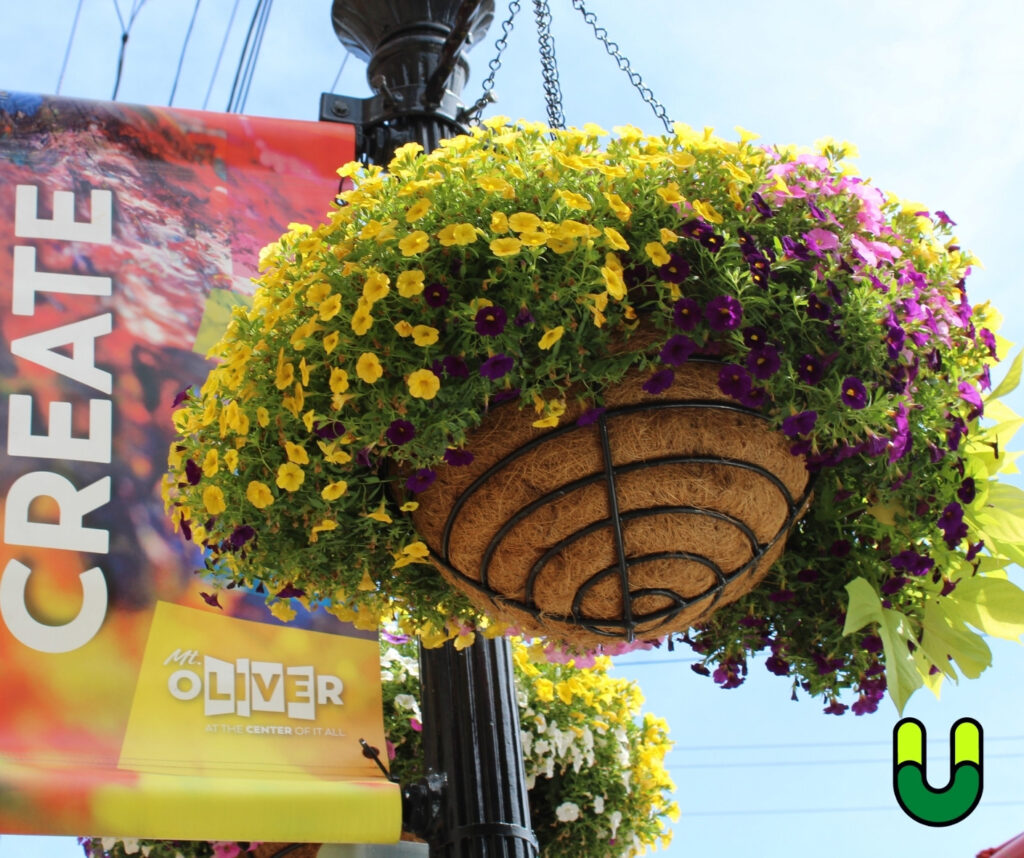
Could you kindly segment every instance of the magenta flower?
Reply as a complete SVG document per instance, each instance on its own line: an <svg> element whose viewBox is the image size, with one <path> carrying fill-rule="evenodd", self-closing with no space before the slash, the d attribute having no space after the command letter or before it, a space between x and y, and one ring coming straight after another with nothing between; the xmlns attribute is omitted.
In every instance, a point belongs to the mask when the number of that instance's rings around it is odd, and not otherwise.
<svg viewBox="0 0 1024 858"><path fill-rule="evenodd" d="M510 372L514 364L514 358L500 353L489 358L481 364L479 371L481 376L494 380L500 379Z"/></svg>
<svg viewBox="0 0 1024 858"><path fill-rule="evenodd" d="M392 444L398 446L407 443L413 439L416 433L414 425L409 421L401 419L395 419L389 426L385 433L387 440Z"/></svg>
<svg viewBox="0 0 1024 858"><path fill-rule="evenodd" d="M849 407L856 410L863 409L867 404L867 392L862 382L858 378L850 376L843 380L841 395L841 400Z"/></svg>
<svg viewBox="0 0 1024 858"><path fill-rule="evenodd" d="M705 308L704 314L712 330L733 330L739 327L742 319L742 306L737 298L729 295L720 295L711 299Z"/></svg>
<svg viewBox="0 0 1024 858"><path fill-rule="evenodd" d="M491 337L500 335L506 326L507 318L506 311L497 304L481 308L477 311L475 318L475 330L479 335Z"/></svg>
<svg viewBox="0 0 1024 858"><path fill-rule="evenodd" d="M669 388L673 383L675 379L674 373L671 369L665 368L654 372L642 385L642 389L648 393L654 395L660 394Z"/></svg>
<svg viewBox="0 0 1024 858"><path fill-rule="evenodd" d="M802 235L807 244L808 250L815 255L820 257L825 255L826 251L838 249L838 240L835 234L826 229L816 228Z"/></svg>
<svg viewBox="0 0 1024 858"><path fill-rule="evenodd" d="M964 381L959 383L958 388L960 398L972 407L967 419L972 420L983 413L984 406L979 392L970 382Z"/></svg>

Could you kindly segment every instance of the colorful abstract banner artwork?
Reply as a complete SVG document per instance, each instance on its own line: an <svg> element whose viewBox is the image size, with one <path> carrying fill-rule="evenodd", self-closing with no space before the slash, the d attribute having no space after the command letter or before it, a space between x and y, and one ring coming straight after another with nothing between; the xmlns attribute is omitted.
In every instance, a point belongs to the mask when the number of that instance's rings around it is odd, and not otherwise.
<svg viewBox="0 0 1024 858"><path fill-rule="evenodd" d="M0 560L0 832L190 839L355 842L394 842L400 834L400 792L364 754L359 740L384 749L377 636L303 609L298 599L277 593L295 620L286 626L268 612L263 594L229 590L212 596L201 575L202 557L168 522L159 490L174 429L171 418L176 394L206 378L206 351L227 323L231 306L251 295L259 250L295 221L320 223L338 188L337 166L354 157L352 127L0 93L0 425L7 427L0 467L3 538Z"/></svg>

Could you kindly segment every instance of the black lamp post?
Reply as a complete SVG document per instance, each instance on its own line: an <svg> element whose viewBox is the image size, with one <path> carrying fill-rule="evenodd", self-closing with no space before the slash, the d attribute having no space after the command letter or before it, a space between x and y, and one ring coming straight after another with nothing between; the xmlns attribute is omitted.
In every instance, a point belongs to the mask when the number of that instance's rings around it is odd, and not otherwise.
<svg viewBox="0 0 1024 858"><path fill-rule="evenodd" d="M405 789L404 822L408 829L429 840L431 858L536 858L538 851L530 820L511 654L507 639L485 640L480 635L474 644L460 651L450 643L438 649L420 651L426 779ZM484 35L493 17L494 0L333 0L332 19L337 36L350 51L368 62L368 80L375 94L366 100L324 93L321 103L321 119L347 122L357 127L357 155L372 163L387 164L397 147L414 140L430 151L445 137L465 132L466 112L459 98L469 72L462 51Z"/></svg>

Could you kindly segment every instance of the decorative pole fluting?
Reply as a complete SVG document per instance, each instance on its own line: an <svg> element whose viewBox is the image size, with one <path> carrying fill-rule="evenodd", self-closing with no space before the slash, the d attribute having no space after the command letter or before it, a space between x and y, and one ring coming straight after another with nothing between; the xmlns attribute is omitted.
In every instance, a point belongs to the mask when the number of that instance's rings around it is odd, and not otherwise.
<svg viewBox="0 0 1024 858"><path fill-rule="evenodd" d="M537 842L531 828L511 653L507 639L478 639L470 646L458 651L453 644L420 652L424 752L427 775L421 783L405 786L405 828L429 840L431 858L537 858ZM322 96L321 119L351 123L357 128L357 154L370 163L387 164L396 148L408 142L418 142L429 151L443 138L465 132L466 109L459 99L469 72L462 52L484 35L494 15L494 0L333 0L332 19L337 36L349 51L368 62L367 76L374 95L364 100L329 93Z"/></svg>

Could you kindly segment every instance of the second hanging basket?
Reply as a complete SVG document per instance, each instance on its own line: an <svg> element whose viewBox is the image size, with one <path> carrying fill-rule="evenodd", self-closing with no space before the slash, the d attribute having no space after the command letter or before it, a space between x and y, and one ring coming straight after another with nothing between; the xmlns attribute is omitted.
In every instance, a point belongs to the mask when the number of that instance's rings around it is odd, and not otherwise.
<svg viewBox="0 0 1024 858"><path fill-rule="evenodd" d="M741 406L718 390L718 364L694 361L676 373L674 385L657 397L642 391L643 375L629 376L607 395L603 410L569 409L556 429L534 429L527 416L509 407L497 407L468 441L476 456L471 466L447 469L425 493L413 517L443 574L484 612L529 634L543 635L575 647L660 636L684 629L754 588L782 552L788 531L807 507L811 488L804 460L789 453L789 442L754 411Z"/></svg>

